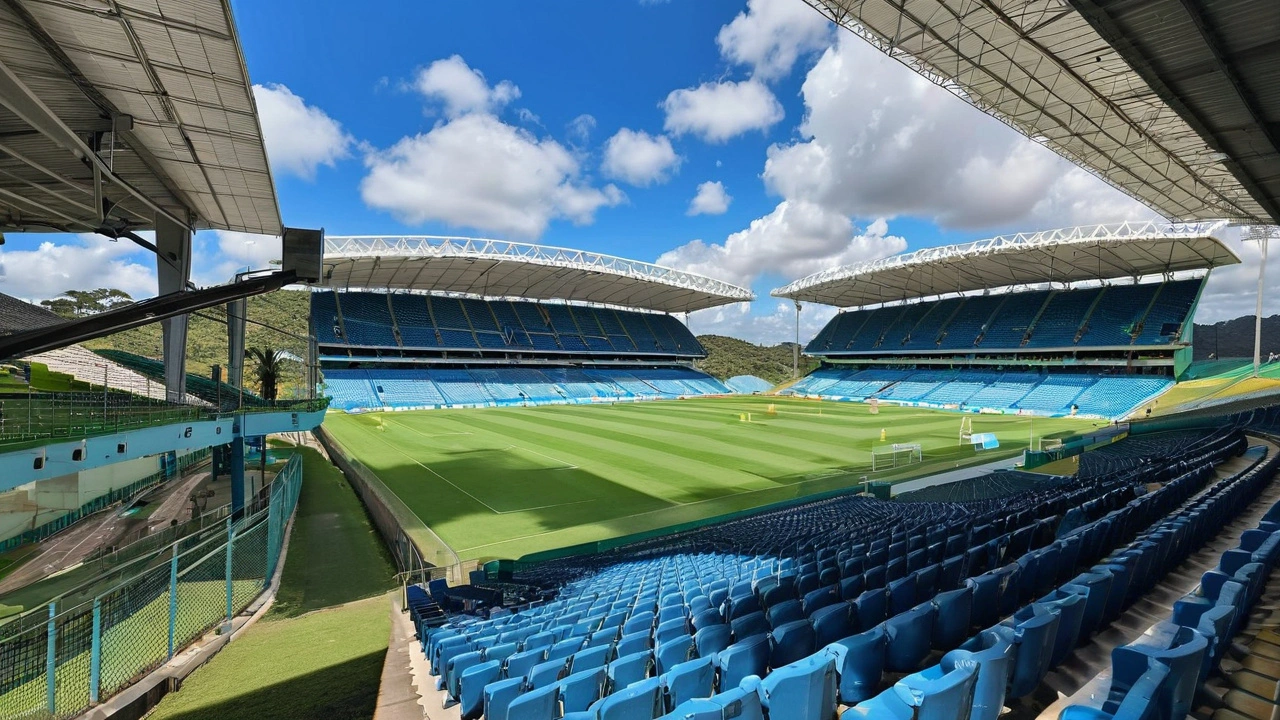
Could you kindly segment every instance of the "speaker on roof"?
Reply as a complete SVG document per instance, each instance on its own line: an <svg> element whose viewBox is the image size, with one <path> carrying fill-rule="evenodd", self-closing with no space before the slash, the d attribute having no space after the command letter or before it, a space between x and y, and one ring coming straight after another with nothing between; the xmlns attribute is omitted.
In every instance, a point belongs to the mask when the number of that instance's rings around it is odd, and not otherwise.
<svg viewBox="0 0 1280 720"><path fill-rule="evenodd" d="M282 238L282 269L286 271L293 270L297 275L299 281L311 283L320 281L322 274L322 266L324 233L323 229L315 230L291 228L285 228Z"/></svg>

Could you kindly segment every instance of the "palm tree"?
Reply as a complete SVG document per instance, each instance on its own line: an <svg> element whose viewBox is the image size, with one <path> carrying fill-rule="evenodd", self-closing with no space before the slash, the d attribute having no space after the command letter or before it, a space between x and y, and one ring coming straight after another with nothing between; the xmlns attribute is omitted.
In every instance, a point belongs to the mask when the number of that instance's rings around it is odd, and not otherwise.
<svg viewBox="0 0 1280 720"><path fill-rule="evenodd" d="M245 354L256 362L255 374L259 385L260 395L264 400L273 401L277 399L277 384L282 370L281 365L285 357L284 351L269 347L264 348L249 348Z"/></svg>

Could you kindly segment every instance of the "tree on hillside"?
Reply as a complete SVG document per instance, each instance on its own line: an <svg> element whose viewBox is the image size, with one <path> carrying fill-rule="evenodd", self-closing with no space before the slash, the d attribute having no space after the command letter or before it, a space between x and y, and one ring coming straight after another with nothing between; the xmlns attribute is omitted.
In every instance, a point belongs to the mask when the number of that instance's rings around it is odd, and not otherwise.
<svg viewBox="0 0 1280 720"><path fill-rule="evenodd" d="M278 384L282 371L283 362L286 356L286 352L271 347L261 348L254 347L247 350L246 355L255 362L254 372L259 385L259 394L264 400L273 401L277 399L278 389Z"/></svg>
<svg viewBox="0 0 1280 720"><path fill-rule="evenodd" d="M85 317L132 303L133 299L127 292L113 288L98 288L93 290L68 290L63 292L60 297L42 301L40 304L56 314L70 318Z"/></svg>

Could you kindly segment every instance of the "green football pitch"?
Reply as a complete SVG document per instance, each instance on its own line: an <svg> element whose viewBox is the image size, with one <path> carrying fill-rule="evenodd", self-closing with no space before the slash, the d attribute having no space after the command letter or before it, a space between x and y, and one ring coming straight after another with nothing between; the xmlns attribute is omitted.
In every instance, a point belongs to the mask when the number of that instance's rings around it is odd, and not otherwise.
<svg viewBox="0 0 1280 720"><path fill-rule="evenodd" d="M952 412L883 405L875 416L867 405L753 396L618 404L445 410L348 415L331 412L324 426L344 448L371 469L404 504L463 559L516 558L536 552L661 528L855 485L864 478L898 480L1012 456L1022 451L1030 440L1088 431L1097 421L971 414L973 432L995 432L1001 449L979 453L959 442L962 415ZM871 449L891 443L921 443L924 462L871 473Z"/></svg>

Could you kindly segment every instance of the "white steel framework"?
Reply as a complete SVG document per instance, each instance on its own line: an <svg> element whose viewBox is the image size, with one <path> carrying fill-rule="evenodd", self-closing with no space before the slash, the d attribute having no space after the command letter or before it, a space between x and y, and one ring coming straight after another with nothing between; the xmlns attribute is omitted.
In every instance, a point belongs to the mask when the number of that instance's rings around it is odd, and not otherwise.
<svg viewBox="0 0 1280 720"><path fill-rule="evenodd" d="M821 13L936 84L1094 174L1172 220L1227 218L1253 222L1269 222L1267 213L1231 172L1225 155L1211 147L1075 9L1062 0L804 0Z"/></svg>
<svg viewBox="0 0 1280 720"><path fill-rule="evenodd" d="M648 263L574 249L499 240L437 236L389 237L374 236L329 236L325 242L323 285L342 290L418 290L488 297L517 297L540 300L561 300L648 309L664 312L687 312L755 299L751 291L719 280Z"/></svg>
<svg viewBox="0 0 1280 720"><path fill-rule="evenodd" d="M1225 221L1179 224L1148 222L1070 228L997 237L964 244L929 248L873 261L823 270L771 292L773 296L844 307L851 307L1037 283L1064 283L1121 278L1131 278L1193 270L1203 270L1241 262L1238 256L1212 233L1225 226Z"/></svg>

